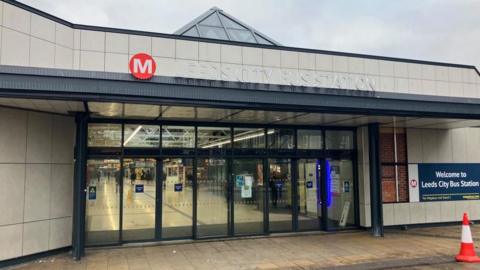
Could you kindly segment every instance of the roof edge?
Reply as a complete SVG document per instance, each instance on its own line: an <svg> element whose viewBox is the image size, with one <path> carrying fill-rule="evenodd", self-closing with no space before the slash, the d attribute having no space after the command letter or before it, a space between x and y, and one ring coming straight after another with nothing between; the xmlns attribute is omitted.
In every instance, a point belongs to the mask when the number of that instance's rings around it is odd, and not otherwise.
<svg viewBox="0 0 480 270"><path fill-rule="evenodd" d="M263 48L267 49L293 51L300 52L325 54L328 55L342 56L364 58L369 59L411 63L461 68L474 69L480 77L480 72L475 65L470 65L424 60L374 55L365 54L314 49L294 47L276 46L230 41L212 39L196 37L191 37L155 32L117 28L97 26L79 24L75 24L30 6L14 0L0 0L1 1L15 6L43 17L72 28L82 30L98 31L127 34L157 37L204 42L249 47Z"/></svg>

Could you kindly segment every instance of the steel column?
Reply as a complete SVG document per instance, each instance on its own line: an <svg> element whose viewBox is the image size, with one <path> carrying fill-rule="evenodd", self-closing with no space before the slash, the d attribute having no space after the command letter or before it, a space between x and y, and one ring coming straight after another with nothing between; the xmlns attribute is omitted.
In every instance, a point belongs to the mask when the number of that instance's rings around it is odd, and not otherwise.
<svg viewBox="0 0 480 270"><path fill-rule="evenodd" d="M87 145L88 113L80 113L76 115L76 138L75 147L74 170L74 193L73 200L74 198L72 241L72 253L75 260L80 260L83 255L84 257L85 245L85 212L86 188L85 183L86 167Z"/></svg>
<svg viewBox="0 0 480 270"><path fill-rule="evenodd" d="M379 140L379 123L373 123L368 125L369 149L369 160L370 182L371 215L372 235L377 237L381 236L382 238L384 234L383 225L383 215L382 198L381 175L380 157Z"/></svg>

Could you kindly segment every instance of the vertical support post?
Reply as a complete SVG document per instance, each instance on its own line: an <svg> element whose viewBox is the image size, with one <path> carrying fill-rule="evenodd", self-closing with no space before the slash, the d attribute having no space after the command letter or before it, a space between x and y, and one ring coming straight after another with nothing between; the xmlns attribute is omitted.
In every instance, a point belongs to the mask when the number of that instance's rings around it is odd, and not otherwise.
<svg viewBox="0 0 480 270"><path fill-rule="evenodd" d="M384 234L383 225L383 215L382 198L381 175L380 157L379 140L379 123L372 123L368 125L369 149L369 159L370 181L370 189L371 211L371 215L372 235L377 237L381 236L382 238Z"/></svg>
<svg viewBox="0 0 480 270"><path fill-rule="evenodd" d="M85 245L85 212L86 188L85 184L86 168L87 144L88 113L80 113L76 115L76 137L75 146L74 169L74 190L73 203L74 207L73 212L72 246L74 260L80 260L83 255L84 257Z"/></svg>

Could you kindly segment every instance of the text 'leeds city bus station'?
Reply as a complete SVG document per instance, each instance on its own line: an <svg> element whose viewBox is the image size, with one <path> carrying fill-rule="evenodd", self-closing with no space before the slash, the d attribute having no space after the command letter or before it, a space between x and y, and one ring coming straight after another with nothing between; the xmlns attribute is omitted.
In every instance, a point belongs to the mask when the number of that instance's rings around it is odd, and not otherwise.
<svg viewBox="0 0 480 270"><path fill-rule="evenodd" d="M220 9L212 8L172 34L167 34L75 24L12 0L0 0L0 265L32 255L71 249L75 258L80 260L86 247L142 242L247 236L289 232L367 229L375 236L382 235L384 226L448 223L461 220L464 211L474 220L480 220L480 76L474 66L299 48L286 47Z"/></svg>

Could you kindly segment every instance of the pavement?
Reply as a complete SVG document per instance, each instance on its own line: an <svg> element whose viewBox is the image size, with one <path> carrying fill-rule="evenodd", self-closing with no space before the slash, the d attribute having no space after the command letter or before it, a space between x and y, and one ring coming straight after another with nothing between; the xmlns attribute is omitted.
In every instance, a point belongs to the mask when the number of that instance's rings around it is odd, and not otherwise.
<svg viewBox="0 0 480 270"><path fill-rule="evenodd" d="M459 250L460 225L446 227L420 228L401 230L386 230L385 237L374 238L367 231L355 231L332 233L316 233L288 235L276 235L264 237L207 241L158 243L114 248L87 249L85 257L79 262L73 261L70 253L64 253L9 268L17 270L58 269L97 270L103 269L128 270L180 269L184 270L193 269L330 269L338 270L347 269L480 269L480 264L463 264L454 262L454 257ZM480 225L474 225L472 229L477 248L480 243Z"/></svg>

